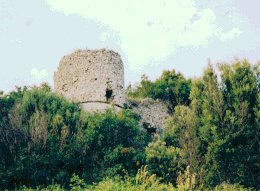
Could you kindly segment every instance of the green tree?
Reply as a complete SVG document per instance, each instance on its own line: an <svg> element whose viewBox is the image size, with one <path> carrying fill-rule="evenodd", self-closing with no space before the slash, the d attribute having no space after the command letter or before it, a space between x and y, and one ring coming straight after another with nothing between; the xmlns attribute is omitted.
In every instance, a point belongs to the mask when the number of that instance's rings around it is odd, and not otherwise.
<svg viewBox="0 0 260 191"><path fill-rule="evenodd" d="M168 183L170 182L174 184L176 183L177 175L178 177L178 172L180 169L178 164L180 159L180 149L172 146L166 146L165 142L159 139L151 143L150 142L148 146L146 149L146 160L148 167L148 169L151 174L155 174L159 177L162 178L162 181Z"/></svg>
<svg viewBox="0 0 260 191"><path fill-rule="evenodd" d="M153 82L149 80L147 76L143 75L141 79L141 83L135 88L133 89L130 85L127 89L126 93L128 97L139 98L144 98L149 97L155 99L159 99L163 101L168 104L169 108L170 111L173 112L176 105L189 105L190 102L189 97L191 85L191 80L186 80L182 74L174 72L176 71L174 70L171 71L164 71L160 77Z"/></svg>
<svg viewBox="0 0 260 191"><path fill-rule="evenodd" d="M251 65L245 60L241 62L239 61L231 65L225 64L220 64L220 80L214 71L212 66L209 66L201 79L194 82L191 93L191 106L199 121L198 136L201 143L201 156L204 156L205 163L201 168L208 172L205 177L205 184L210 185L215 185L225 181L233 183L238 183L247 186L256 186L259 171L257 169L259 158L259 126L257 126L257 115L256 113L259 109L259 90L257 73L259 73L259 69Z"/></svg>
<svg viewBox="0 0 260 191"><path fill-rule="evenodd" d="M188 166L192 175L197 175L197 179L202 177L201 170L201 165L204 163L203 158L200 154L200 149L201 145L197 130L198 130L198 122L194 112L190 108L186 106L177 106L174 113L172 117L168 123L165 127L164 132L162 139L167 142L167 146L174 146L180 149L180 157L178 165L179 165L179 171L183 173Z"/></svg>
<svg viewBox="0 0 260 191"><path fill-rule="evenodd" d="M123 175L126 170L130 174L135 174L140 167L144 162L145 158L143 154L145 146L149 140L148 134L143 131L141 131L138 123L137 116L129 110L123 110L117 114L110 110L108 110L104 113L96 113L93 115L89 115L83 116L84 120L80 126L81 127L77 135L77 142L83 149L84 153L80 156L83 160L82 162L83 176L87 181L91 182L99 180L106 176L115 176L116 174Z"/></svg>
<svg viewBox="0 0 260 191"><path fill-rule="evenodd" d="M180 73L176 73L175 70L171 70L173 71L164 71L159 79L157 79L154 83L154 88L151 97L155 99L160 99L168 103L170 109L173 113L175 107L178 105L189 105L190 102L189 97L191 85L191 80L186 80L182 74Z"/></svg>
<svg viewBox="0 0 260 191"><path fill-rule="evenodd" d="M179 106L175 107L175 111L171 120L165 128L163 139L167 144L167 146L172 146L180 148L181 164L183 168L189 167L191 173L198 176L198 183L201 185L214 186L223 182L236 183L244 185L248 187L251 186L257 187L259 174L259 117L259 65L252 66L246 60L242 61L238 61L231 65L227 64L223 64L219 65L219 77L210 64L204 72L202 78L193 79L190 97L191 101L190 108Z"/></svg>
<svg viewBox="0 0 260 191"><path fill-rule="evenodd" d="M133 89L131 85L128 86L126 90L126 95L131 98L142 98L151 97L152 93L153 95L154 83L148 79L148 75L147 77L144 73L141 77L141 81L139 85Z"/></svg>

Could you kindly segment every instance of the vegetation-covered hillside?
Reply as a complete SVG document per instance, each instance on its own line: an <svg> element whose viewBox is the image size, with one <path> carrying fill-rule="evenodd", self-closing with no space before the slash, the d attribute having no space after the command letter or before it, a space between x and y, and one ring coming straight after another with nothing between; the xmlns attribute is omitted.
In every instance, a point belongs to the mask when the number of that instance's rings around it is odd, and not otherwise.
<svg viewBox="0 0 260 191"><path fill-rule="evenodd" d="M104 113L98 113L90 114L83 111L77 103L71 103L53 93L48 85L44 84L39 87L30 87L19 88L7 94L0 94L0 190L8 189L37 190L182 190L240 190L259 189L260 179L260 151L259 147L260 129L260 94L259 90L260 80L260 72L259 65L252 65L245 60L230 64L220 64L216 72L210 64L204 72L203 76L195 79L186 79L183 75L172 70L163 72L160 78L152 82L145 75L137 87L128 87L126 93L129 98L136 99L150 97L154 99L159 99L168 104L172 117L165 126L162 136L152 135L141 129L138 122L139 117L130 110L125 109L118 113L108 110Z"/></svg>

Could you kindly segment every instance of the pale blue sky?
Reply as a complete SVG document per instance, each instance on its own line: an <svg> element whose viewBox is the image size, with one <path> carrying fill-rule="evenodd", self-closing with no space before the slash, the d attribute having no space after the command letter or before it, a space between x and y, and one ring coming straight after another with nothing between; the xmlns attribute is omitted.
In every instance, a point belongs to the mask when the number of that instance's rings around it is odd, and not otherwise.
<svg viewBox="0 0 260 191"><path fill-rule="evenodd" d="M125 68L125 85L140 81L140 76L145 72L152 80L159 76L164 69L176 69L188 77L200 76L207 63L208 58L214 63L222 61L232 61L236 57L241 59L246 58L255 63L259 60L260 44L260 15L259 10L260 0L153 0L30 0L0 0L0 50L1 54L0 90L9 91L15 86L30 85L46 82L53 86L53 74L56 70L62 56L81 48L95 49L100 48L108 48L119 52L123 60Z"/></svg>

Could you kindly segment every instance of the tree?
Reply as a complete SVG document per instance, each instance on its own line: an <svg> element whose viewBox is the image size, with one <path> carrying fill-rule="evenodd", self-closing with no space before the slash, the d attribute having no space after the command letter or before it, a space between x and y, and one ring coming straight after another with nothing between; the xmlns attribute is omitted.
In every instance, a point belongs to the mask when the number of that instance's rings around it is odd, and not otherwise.
<svg viewBox="0 0 260 191"><path fill-rule="evenodd" d="M151 143L150 142L148 146L146 149L146 162L148 166L148 169L151 174L155 174L162 179L163 182L167 183L172 182L170 183L175 184L177 179L178 173L180 169L179 165L178 165L180 158L180 149L172 146L166 146L165 142L159 139Z"/></svg>
<svg viewBox="0 0 260 191"><path fill-rule="evenodd" d="M180 153L181 169L189 168L190 172L195 174L199 177L198 182L201 185L214 186L223 182L236 183L257 188L259 172L259 129L259 65L252 66L245 60L243 61L238 61L231 65L223 64L219 64L220 75L218 76L211 65L205 70L202 78L193 79L190 97L191 102L190 107L177 106L170 121L165 129L163 139L168 147L172 146L180 148Z"/></svg>
<svg viewBox="0 0 260 191"><path fill-rule="evenodd" d="M108 110L104 113L96 113L92 115L83 116L83 121L77 135L77 145L81 145L80 148L84 151L81 155L82 161L83 177L89 182L97 181L107 176L123 175L126 170L130 174L135 174L144 162L145 158L144 154L144 149L150 139L148 134L140 129L136 115L129 110L125 110L117 114L110 110Z"/></svg>
<svg viewBox="0 0 260 191"><path fill-rule="evenodd" d="M190 102L189 97L191 85L191 80L186 80L182 74L174 72L176 71L174 70L170 71L164 71L160 77L153 82L150 81L147 76L144 75L142 76L140 85L133 89L132 88L131 86L128 87L126 93L128 97L139 98L144 98L149 97L155 99L159 99L165 102L169 107L170 112L174 111L175 106L180 105L189 105Z"/></svg>
<svg viewBox="0 0 260 191"><path fill-rule="evenodd" d="M201 79L194 81L191 92L191 106L196 115L199 122L198 135L201 145L201 155L205 162L201 169L208 170L205 179L205 184L210 185L215 185L225 181L233 183L239 183L248 186L256 186L258 174L257 168L259 159L259 126L257 126L257 115L256 113L259 109L259 90L257 73L260 73L258 68L250 65L245 59L243 62L238 61L232 65L224 64L220 64L220 79L216 76L212 66L209 66Z"/></svg>

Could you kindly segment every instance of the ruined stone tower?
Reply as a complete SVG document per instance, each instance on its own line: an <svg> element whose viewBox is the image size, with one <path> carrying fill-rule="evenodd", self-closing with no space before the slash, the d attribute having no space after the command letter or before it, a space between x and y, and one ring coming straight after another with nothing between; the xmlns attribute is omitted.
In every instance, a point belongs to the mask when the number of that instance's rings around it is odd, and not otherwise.
<svg viewBox="0 0 260 191"><path fill-rule="evenodd" d="M54 73L54 91L71 101L76 101L81 102L84 109L88 111L101 111L108 107L114 106L117 107L122 107L125 102L124 93L124 74L123 63L119 54L113 51L104 49L97 50L78 50L72 53L63 57L60 62L58 69L58 71Z"/></svg>
<svg viewBox="0 0 260 191"><path fill-rule="evenodd" d="M95 111L100 112L104 111L107 107L112 107L116 109L116 111L124 106L132 110L140 116L140 124L150 132L159 131L170 116L166 105L158 100L153 100L150 98L138 101L124 98L124 74L123 63L119 54L113 51L104 49L99 50L78 50L70 54L63 57L60 62L57 72L54 73L54 91L59 94L65 97L67 100L80 102L84 110L91 112Z"/></svg>

